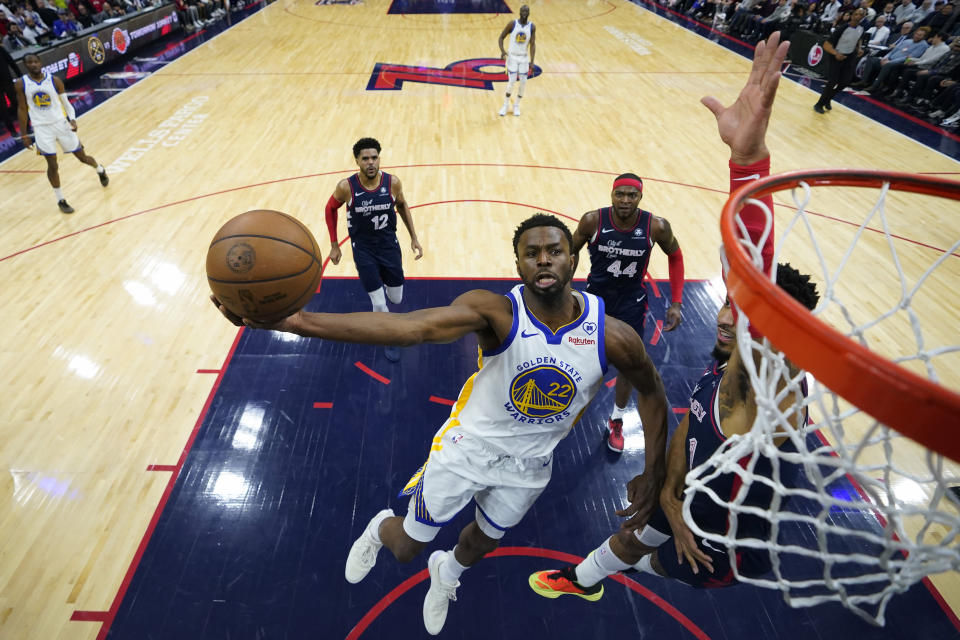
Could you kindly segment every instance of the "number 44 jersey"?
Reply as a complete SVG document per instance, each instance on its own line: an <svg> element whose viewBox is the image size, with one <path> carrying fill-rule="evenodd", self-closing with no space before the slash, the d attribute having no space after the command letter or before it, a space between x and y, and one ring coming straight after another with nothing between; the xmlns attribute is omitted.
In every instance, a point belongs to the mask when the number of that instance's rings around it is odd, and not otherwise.
<svg viewBox="0 0 960 640"><path fill-rule="evenodd" d="M612 314L617 300L622 298L645 299L646 295L643 285L643 279L646 273L653 243L651 239L651 224L654 214L640 209L636 224L627 229L620 229L614 224L611 207L599 209L599 222L596 234L589 239L588 248L592 266L588 278L588 291L604 298Z"/></svg>

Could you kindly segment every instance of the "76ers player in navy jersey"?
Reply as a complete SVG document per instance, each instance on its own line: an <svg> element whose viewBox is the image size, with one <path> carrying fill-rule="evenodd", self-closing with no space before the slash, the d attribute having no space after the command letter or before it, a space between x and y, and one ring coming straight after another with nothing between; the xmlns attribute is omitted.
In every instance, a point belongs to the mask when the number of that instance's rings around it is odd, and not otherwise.
<svg viewBox="0 0 960 640"><path fill-rule="evenodd" d="M588 212L582 217L574 234L574 253L587 244L591 266L586 290L604 299L607 313L627 323L643 338L648 295L643 283L653 246L658 245L668 256L672 303L668 310L665 331L671 331L680 325L684 271L682 253L668 221L639 208L643 187L641 179L633 173L625 173L614 179L611 206ZM608 425L607 444L612 451L620 452L624 449L623 418L631 391L629 383L618 376L615 388L615 403Z"/></svg>
<svg viewBox="0 0 960 640"><path fill-rule="evenodd" d="M398 212L411 237L411 245L416 261L422 257L423 250L418 240L411 213L404 196L400 180L396 176L380 171L380 143L372 138L362 138L354 144L353 153L360 171L338 183L326 206L325 217L331 243L330 260L337 265L342 255L337 238L337 209L347 202L347 220L354 260L361 283L371 299L373 310L387 312L386 298L396 305L402 301L404 277L400 247L396 234L396 220ZM400 356L396 347L387 347L385 356L395 362Z"/></svg>
<svg viewBox="0 0 960 640"><path fill-rule="evenodd" d="M770 559L745 552L730 558L726 550L707 546L695 537L682 516L682 502L686 473L692 466L707 459L726 438L751 430L757 411L756 396L746 376L734 334L734 311L727 303L720 309L714 359L694 388L688 412L672 437L668 450L667 476L660 494L660 504L641 531L632 519L577 565L558 570L536 572L528 578L533 591L550 599L570 594L592 601L601 599L603 592L602 580L609 575L632 568L655 575L670 577L700 588L734 585L733 562L744 576L765 573ZM756 47L751 76L734 104L725 108L716 98L706 97L701 101L715 114L721 139L730 147L731 191L743 183L769 174L769 152L765 143L765 135L789 42L780 43L778 31ZM787 265L777 267L777 284L809 309L815 307L819 296L809 278ZM699 527L706 531L727 532L729 513L708 504L701 493L690 509ZM764 210L755 204L746 204L739 216L753 242L758 244L764 228ZM741 519L737 533L752 537L763 537L770 524L764 518ZM770 505L772 494L763 482L752 483L746 498L754 506ZM729 497L734 485L731 474L721 474L710 487L722 497ZM769 269L773 251L771 230L761 251L765 273ZM755 474L769 473L770 466L758 461ZM772 211L772 198L764 196L763 205ZM636 489L628 482L628 500ZM792 446L787 442L777 442L782 449Z"/></svg>

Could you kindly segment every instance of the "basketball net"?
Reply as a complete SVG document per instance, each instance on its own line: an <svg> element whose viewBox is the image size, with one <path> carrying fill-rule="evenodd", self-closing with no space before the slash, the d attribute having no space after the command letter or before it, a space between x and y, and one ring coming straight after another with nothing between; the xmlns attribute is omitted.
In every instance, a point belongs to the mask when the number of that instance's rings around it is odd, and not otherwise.
<svg viewBox="0 0 960 640"><path fill-rule="evenodd" d="M750 433L729 437L710 459L687 473L683 516L694 533L733 554L746 552L769 558L770 572L748 576L733 568L739 581L781 591L789 606L804 607L836 601L873 624L883 625L889 599L931 574L960 569L960 500L949 488L960 483L957 464L866 413L884 392L867 371L845 384L854 391L830 389L817 378L829 376L851 354L843 347L814 363L808 348L794 343L794 336L816 332L815 326L833 326L851 349L864 347L902 370L902 378L913 376L935 385L955 410L960 396L944 386L937 372L956 371L957 333L949 305L938 320L951 326L946 337L928 329L913 303L925 288L937 288L937 279L950 275L956 287L958 232L944 253L917 248L930 262L908 275L901 261L903 243L890 230L887 208L890 188L960 199L960 183L953 195L900 185L887 174L842 171L797 173L763 179L735 193L727 207L735 235L724 236L726 258L736 251L766 282L775 282L774 274L763 274L760 246L753 245L736 211L747 201L764 209L769 233L774 214L753 196L790 188L795 212L777 238L773 264L790 261L817 284L822 299L811 313L799 305L791 327L764 317L773 295L744 292L742 277L730 279L730 297L740 308L736 328L738 347L756 399L757 415ZM827 228L834 248L837 224L811 209L812 187L838 185L879 188L875 201L868 194L865 218L848 226L852 238L837 260L829 260L822 249ZM701 529L691 515L690 504L698 493L729 511L728 529L722 534ZM876 300L875 281L840 284L851 279L852 261L866 257L872 278L892 278L892 299ZM895 425L906 433L926 427L939 430L941 441L958 441L959 412L940 425L916 425L927 417ZM721 474L736 474L740 484L731 497L719 496L709 484ZM769 534L737 530L746 515L762 517L771 524ZM861 402L863 410L846 398L874 383L876 401ZM772 500L754 505L747 495L758 482L772 491ZM877 338L880 329L900 331L898 352L890 353L891 338ZM751 472L764 455L773 463L770 477ZM870 319L858 319L864 297L873 302ZM909 417L933 401L927 400L900 409ZM789 454L776 445L787 437L797 450ZM765 337L751 338L748 315ZM900 389L886 388L886 395L900 394ZM955 207L955 200L934 200ZM841 214L852 215L845 204Z"/></svg>

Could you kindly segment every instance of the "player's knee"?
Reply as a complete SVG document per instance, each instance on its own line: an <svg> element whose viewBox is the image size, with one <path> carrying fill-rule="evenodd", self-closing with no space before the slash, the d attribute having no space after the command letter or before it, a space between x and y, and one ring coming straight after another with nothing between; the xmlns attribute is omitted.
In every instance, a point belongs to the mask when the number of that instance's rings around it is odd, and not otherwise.
<svg viewBox="0 0 960 640"><path fill-rule="evenodd" d="M494 551L499 545L499 540L491 537L483 533L475 521L467 529L457 542L468 557L473 557L480 558Z"/></svg>
<svg viewBox="0 0 960 640"><path fill-rule="evenodd" d="M426 545L426 543L420 542L408 537L399 541L390 548L396 560L400 563L408 563L418 556Z"/></svg>

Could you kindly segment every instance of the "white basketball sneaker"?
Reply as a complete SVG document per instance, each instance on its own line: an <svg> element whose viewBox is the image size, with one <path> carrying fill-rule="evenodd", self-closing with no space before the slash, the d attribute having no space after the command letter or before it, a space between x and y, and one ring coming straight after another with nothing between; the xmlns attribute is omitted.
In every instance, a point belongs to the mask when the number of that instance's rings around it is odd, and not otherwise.
<svg viewBox="0 0 960 640"><path fill-rule="evenodd" d="M423 607L423 617L426 630L432 635L438 635L443 627L446 619L450 601L456 601L456 590L460 585L459 581L452 585L441 582L439 575L440 564L447 561L445 555L449 552L437 550L431 554L428 561L428 569L431 580L430 587L425 597Z"/></svg>
<svg viewBox="0 0 960 640"><path fill-rule="evenodd" d="M515 116L520 116L521 114L520 108L519 106L519 102L517 102L514 107L513 114Z"/></svg>
<svg viewBox="0 0 960 640"><path fill-rule="evenodd" d="M375 566L377 555L382 546L382 542L377 542L373 536L373 532L378 530L381 523L387 518L395 515L391 509L384 509L373 517L358 538L353 544L348 554L345 567L345 577L347 581L353 584L359 583L369 572Z"/></svg>
<svg viewBox="0 0 960 640"><path fill-rule="evenodd" d="M500 110L498 111L498 115L501 116L505 116L507 112L508 108L508 104L504 102L504 104Z"/></svg>

